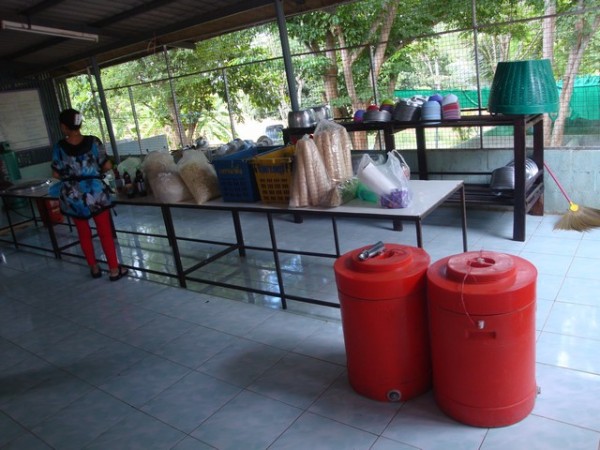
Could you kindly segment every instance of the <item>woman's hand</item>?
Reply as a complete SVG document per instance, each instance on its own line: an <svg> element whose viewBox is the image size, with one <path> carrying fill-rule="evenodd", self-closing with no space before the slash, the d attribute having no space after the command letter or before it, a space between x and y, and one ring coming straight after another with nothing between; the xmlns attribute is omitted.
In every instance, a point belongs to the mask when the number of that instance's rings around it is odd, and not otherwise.
<svg viewBox="0 0 600 450"><path fill-rule="evenodd" d="M101 168L101 172L104 173L112 169L113 167L112 161L109 159L108 158Z"/></svg>

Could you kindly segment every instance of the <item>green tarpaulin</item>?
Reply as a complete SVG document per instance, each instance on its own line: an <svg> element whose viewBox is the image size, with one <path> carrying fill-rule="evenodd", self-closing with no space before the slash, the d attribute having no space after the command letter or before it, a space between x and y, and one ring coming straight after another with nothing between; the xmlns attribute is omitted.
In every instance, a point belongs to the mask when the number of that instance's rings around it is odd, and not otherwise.
<svg viewBox="0 0 600 450"><path fill-rule="evenodd" d="M572 120L580 119L591 120L600 120L600 76L583 76L576 79L570 104L571 113L569 119ZM398 98L410 98L416 95L430 96L437 92L441 95L453 94L458 97L459 104L462 109L467 109L478 108L479 102L478 95L476 90L447 90L433 91L429 89L414 89L412 90L396 90L394 95ZM481 88L481 104L486 110L489 96L489 88ZM562 88L562 82L557 82L559 93Z"/></svg>

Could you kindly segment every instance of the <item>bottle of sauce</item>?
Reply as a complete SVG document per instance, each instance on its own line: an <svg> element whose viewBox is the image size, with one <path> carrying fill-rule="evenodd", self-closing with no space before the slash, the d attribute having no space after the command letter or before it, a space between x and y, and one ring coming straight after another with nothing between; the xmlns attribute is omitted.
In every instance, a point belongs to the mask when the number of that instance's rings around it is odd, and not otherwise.
<svg viewBox="0 0 600 450"><path fill-rule="evenodd" d="M135 189L140 196L146 196L147 194L144 177L142 172L139 168L138 170L137 168L134 183L135 181Z"/></svg>
<svg viewBox="0 0 600 450"><path fill-rule="evenodd" d="M113 170L114 174L114 178L115 188L118 194L120 194L124 192L124 181L117 167L114 167Z"/></svg>
<svg viewBox="0 0 600 450"><path fill-rule="evenodd" d="M128 198L133 198L135 195L135 187L132 181L131 177L127 171L123 171L123 177L125 194L126 194Z"/></svg>

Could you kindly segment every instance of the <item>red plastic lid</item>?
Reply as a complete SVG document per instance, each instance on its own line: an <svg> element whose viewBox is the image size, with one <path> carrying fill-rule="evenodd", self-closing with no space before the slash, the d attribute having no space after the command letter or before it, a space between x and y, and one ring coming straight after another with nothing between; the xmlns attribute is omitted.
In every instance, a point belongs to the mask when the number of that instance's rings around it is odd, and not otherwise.
<svg viewBox="0 0 600 450"><path fill-rule="evenodd" d="M424 295L425 278L427 269L430 263L430 257L424 249L397 244L384 244L385 250L376 256L363 260L359 258L360 253L370 246L364 247L346 253L338 258L334 264L335 275L339 291L354 297L366 300L381 300L419 294Z"/></svg>
<svg viewBox="0 0 600 450"><path fill-rule="evenodd" d="M413 258L413 250L407 247L393 246L388 243L383 252L368 259L362 260L358 257L367 247L361 248L351 252L350 269L356 272L382 272L399 270L412 264Z"/></svg>
<svg viewBox="0 0 600 450"><path fill-rule="evenodd" d="M430 305L462 314L466 311L475 315L506 314L535 304L537 271L534 265L520 257L506 254L486 251L464 253L441 259L430 266L427 273L427 294Z"/></svg>
<svg viewBox="0 0 600 450"><path fill-rule="evenodd" d="M447 277L453 280L468 283L484 283L498 281L515 275L516 268L514 260L511 256L504 254L484 251L478 252L468 252L452 256L448 259L447 266Z"/></svg>

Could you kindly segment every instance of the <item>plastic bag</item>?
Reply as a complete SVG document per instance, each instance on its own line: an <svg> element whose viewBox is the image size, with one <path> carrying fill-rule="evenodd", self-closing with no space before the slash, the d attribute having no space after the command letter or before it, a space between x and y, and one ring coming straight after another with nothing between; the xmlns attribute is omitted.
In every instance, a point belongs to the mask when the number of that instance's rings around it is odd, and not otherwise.
<svg viewBox="0 0 600 450"><path fill-rule="evenodd" d="M328 175L318 149L314 141L309 136L305 136L297 142L295 148L295 158L294 171L292 175L292 179L289 205L293 207L318 206L333 206L322 203L330 203L336 200L332 198L332 191L335 187Z"/></svg>
<svg viewBox="0 0 600 450"><path fill-rule="evenodd" d="M383 170L387 173L385 174L393 173L398 167L396 163L395 159L398 159L401 168L407 180L410 180L411 175L409 166L401 154L398 150L395 149L388 152L386 161L381 168Z"/></svg>
<svg viewBox="0 0 600 450"><path fill-rule="evenodd" d="M185 201L191 199L192 196L179 174L176 172L160 172L152 175L149 181L151 183L155 198L159 201L165 203L175 203Z"/></svg>
<svg viewBox="0 0 600 450"><path fill-rule="evenodd" d="M380 205L386 208L404 208L410 205L412 198L412 193L409 188L409 184L399 159L395 157L389 157L385 164L379 166L375 165L369 155L363 155L358 167L357 176L360 181L369 189L379 196Z"/></svg>
<svg viewBox="0 0 600 450"><path fill-rule="evenodd" d="M155 193L154 180L159 173L166 173L177 172L177 167L171 154L166 152L158 151L151 151L144 159L142 163L142 171L147 182L147 187L150 193Z"/></svg>
<svg viewBox="0 0 600 450"><path fill-rule="evenodd" d="M336 207L354 198L356 194L357 180L351 177L341 180L332 179L327 171L326 166L314 140L306 135L295 144L295 159L290 190L290 197L289 206L294 207L319 206L324 207Z"/></svg>
<svg viewBox="0 0 600 450"><path fill-rule="evenodd" d="M142 165L142 170L145 176L149 178L156 174L163 172L177 172L177 167L171 154L165 152L155 151L151 151L144 159Z"/></svg>
<svg viewBox="0 0 600 450"><path fill-rule="evenodd" d="M216 172L214 168L202 151L198 150L186 150L177 164L179 174L194 198L197 204L201 204L216 197L220 196L220 191Z"/></svg>
<svg viewBox="0 0 600 450"><path fill-rule="evenodd" d="M333 180L343 181L352 177L353 175L351 152L352 147L349 135L345 127L332 121L326 120L320 120L317 125L313 134L315 143L320 153L329 177Z"/></svg>
<svg viewBox="0 0 600 450"><path fill-rule="evenodd" d="M142 162L140 158L136 157L128 157L122 161L118 164L117 168L121 175L126 172L133 178L137 170L141 168Z"/></svg>

